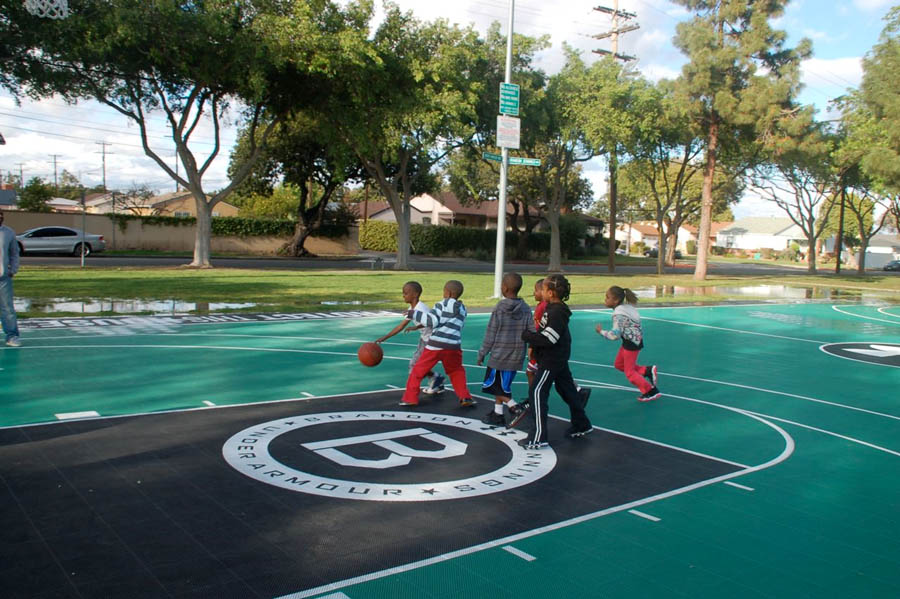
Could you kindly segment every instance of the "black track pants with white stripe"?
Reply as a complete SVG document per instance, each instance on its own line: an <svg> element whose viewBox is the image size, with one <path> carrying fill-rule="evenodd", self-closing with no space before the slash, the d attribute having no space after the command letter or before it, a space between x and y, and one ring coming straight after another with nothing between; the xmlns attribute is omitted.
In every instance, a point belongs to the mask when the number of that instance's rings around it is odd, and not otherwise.
<svg viewBox="0 0 900 599"><path fill-rule="evenodd" d="M547 442L547 418L550 389L551 385L555 385L556 390L569 407L571 423L580 429L589 428L591 424L581 404L581 400L578 395L578 390L567 364L563 369L549 370L539 367L533 378L533 383L529 391L529 397L533 407L533 428L528 438L534 442Z"/></svg>

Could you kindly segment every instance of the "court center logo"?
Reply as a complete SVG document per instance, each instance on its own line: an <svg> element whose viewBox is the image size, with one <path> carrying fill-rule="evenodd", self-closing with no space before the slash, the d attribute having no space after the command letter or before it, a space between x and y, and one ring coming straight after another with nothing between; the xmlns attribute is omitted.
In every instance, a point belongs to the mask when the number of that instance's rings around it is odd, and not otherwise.
<svg viewBox="0 0 900 599"><path fill-rule="evenodd" d="M506 491L532 483L550 473L556 465L557 456L550 447L535 451L521 448L516 442L526 436L522 431L488 426L478 420L443 414L384 411L344 412L312 414L270 421L244 429L227 440L221 451L226 462L241 473L258 481L285 489L327 497L374 501L434 501L465 498ZM489 462L482 451L475 452L471 446L473 440L497 445L501 454L510 456L503 464L493 463L493 470L450 480L405 480L404 470L411 470L413 478L428 478L428 472L449 458L461 458L467 471ZM367 480L350 480L324 474L337 469L355 473L370 473ZM379 423L378 430L360 435L343 435L339 433L350 429L359 430L361 423ZM270 450L279 443L290 448L291 460L277 459ZM304 433L313 433L316 440L304 441ZM312 427L324 427L313 432Z"/></svg>
<svg viewBox="0 0 900 599"><path fill-rule="evenodd" d="M846 342L821 345L820 349L824 352L842 358L885 366L900 367L900 344L894 343L868 342Z"/></svg>

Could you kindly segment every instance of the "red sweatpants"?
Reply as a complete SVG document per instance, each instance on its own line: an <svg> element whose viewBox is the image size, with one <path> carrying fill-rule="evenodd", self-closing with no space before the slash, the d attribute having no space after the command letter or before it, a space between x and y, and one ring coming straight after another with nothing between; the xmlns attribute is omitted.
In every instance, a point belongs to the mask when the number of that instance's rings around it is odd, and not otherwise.
<svg viewBox="0 0 900 599"><path fill-rule="evenodd" d="M409 375L402 401L411 404L417 404L419 395L421 381L438 361L442 362L444 370L450 379L454 390L459 399L464 399L472 397L467 388L465 370L462 364L462 350L432 350L425 348Z"/></svg>
<svg viewBox="0 0 900 599"><path fill-rule="evenodd" d="M615 359L614 366L617 370L623 371L627 379L643 393L648 392L652 387L651 383L644 377L648 367L637 365L637 358L640 350L628 350L621 346Z"/></svg>

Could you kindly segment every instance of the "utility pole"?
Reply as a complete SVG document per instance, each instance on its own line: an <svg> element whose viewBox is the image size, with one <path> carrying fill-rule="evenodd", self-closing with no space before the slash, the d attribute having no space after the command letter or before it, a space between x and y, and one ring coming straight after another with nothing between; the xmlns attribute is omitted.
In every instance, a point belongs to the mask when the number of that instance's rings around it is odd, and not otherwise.
<svg viewBox="0 0 900 599"><path fill-rule="evenodd" d="M611 51L600 49L593 50L594 53L606 55L611 55L615 58L620 60L627 61L635 60L635 57L618 53L618 43L619 35L625 33L639 29L640 26L636 23L627 23L627 21L636 18L636 14L627 12L618 9L618 0L614 0L613 4L613 8L598 6L593 10L610 15L612 22L612 26L610 30L600 34L593 36L596 40L610 38L611 44ZM620 19L623 24L620 25Z"/></svg>
<svg viewBox="0 0 900 599"><path fill-rule="evenodd" d="M102 157L102 179L103 191L106 192L107 191L106 180L106 146L111 145L107 142L94 142L102 147L101 151Z"/></svg>
<svg viewBox="0 0 900 599"><path fill-rule="evenodd" d="M635 59L635 57L618 53L619 34L639 29L638 23L626 23L632 19L636 18L636 14L619 10L619 0L614 0L612 8L601 6L595 7L594 10L611 16L612 24L611 29L595 36L595 39L603 39L610 38L611 44L611 50L594 50L594 53L613 56L616 60L629 61ZM610 206L609 228L610 232L610 238L608 246L608 271L611 273L615 272L615 245L617 198L617 170L618 166L617 147L608 148L608 194Z"/></svg>
<svg viewBox="0 0 900 599"><path fill-rule="evenodd" d="M57 159L60 155L53 154L49 156L51 156L54 169L54 186L58 191L57 170Z"/></svg>
<svg viewBox="0 0 900 599"><path fill-rule="evenodd" d="M19 188L20 190L24 188L23 167L24 163L16 163L19 168L19 175L20 173L19 182Z"/></svg>

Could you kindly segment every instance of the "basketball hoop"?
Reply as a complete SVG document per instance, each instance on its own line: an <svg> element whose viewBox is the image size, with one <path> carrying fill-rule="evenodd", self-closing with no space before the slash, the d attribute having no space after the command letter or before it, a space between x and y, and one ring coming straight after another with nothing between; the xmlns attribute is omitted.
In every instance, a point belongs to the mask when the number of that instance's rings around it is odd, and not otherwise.
<svg viewBox="0 0 900 599"><path fill-rule="evenodd" d="M36 16L44 18L57 19L65 19L69 14L68 9L67 0L25 0L25 6L27 11Z"/></svg>

